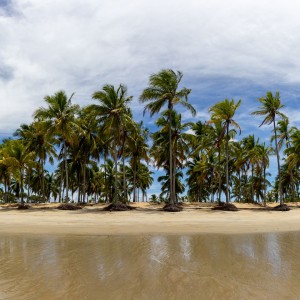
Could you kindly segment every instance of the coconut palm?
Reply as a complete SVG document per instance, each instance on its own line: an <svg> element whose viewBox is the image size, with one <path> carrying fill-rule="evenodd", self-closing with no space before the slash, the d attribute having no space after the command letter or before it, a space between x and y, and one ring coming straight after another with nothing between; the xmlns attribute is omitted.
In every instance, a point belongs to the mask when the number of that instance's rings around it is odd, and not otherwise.
<svg viewBox="0 0 300 300"><path fill-rule="evenodd" d="M131 134L131 135L128 139L128 146L126 150L127 154L130 158L130 165L132 169L133 173L133 201L136 202L136 191L137 183L136 185L137 179L138 167L141 163L142 159L143 160L148 163L149 163L149 149L147 144L148 130L144 128L142 123L138 124L136 124L135 129Z"/></svg>
<svg viewBox="0 0 300 300"><path fill-rule="evenodd" d="M292 178L294 182L294 177L299 177L299 173L300 159L300 130L296 129L295 129L291 135L290 138L290 147L288 147L285 151L285 152L288 156L287 155L286 163L288 167L289 172L293 172ZM298 181L298 184L296 179L294 183L295 183L298 191L299 183Z"/></svg>
<svg viewBox="0 0 300 300"><path fill-rule="evenodd" d="M151 116L159 112L166 104L168 108L169 120L169 158L170 190L170 204L174 206L175 200L175 193L174 189L175 181L175 175L176 173L173 167L173 160L172 137L172 113L174 106L178 103L182 105L187 109L194 115L196 114L195 110L192 105L188 101L188 96L192 90L186 88L178 89L183 76L183 73L179 71L175 72L169 69L165 69L156 74L152 74L149 79L149 85L142 93L140 97L140 102L149 102L145 107L145 111L148 110Z"/></svg>
<svg viewBox="0 0 300 300"><path fill-rule="evenodd" d="M281 183L280 168L280 161L279 148L277 139L276 116L280 117L281 118L287 118L284 114L280 112L280 109L284 107L285 106L281 103L280 96L280 95L278 91L277 91L274 96L273 93L269 91L266 95L267 96L259 98L258 101L262 104L259 108L259 110L252 112L253 115L257 115L266 116L260 125L261 126L265 124L269 125L273 123L274 136L275 142L275 148L277 159L278 172L279 184L279 189L280 205L283 205L283 196Z"/></svg>
<svg viewBox="0 0 300 300"><path fill-rule="evenodd" d="M228 150L229 142L229 129L230 125L240 130L241 132L241 129L238 123L234 120L233 119L235 113L237 109L240 105L241 104L241 100L239 100L236 104L233 99L231 100L226 99L211 107L209 110L211 113L211 119L214 120L221 122L223 125L224 130L226 137L226 203L229 204L229 171L228 167L229 153L229 148Z"/></svg>
<svg viewBox="0 0 300 300"><path fill-rule="evenodd" d="M39 121L44 123L44 126L47 126L47 133L50 135L59 137L61 140L64 165L65 172L66 190L66 203L68 200L68 192L69 186L68 181L67 150L68 144L71 144L76 131L77 134L80 130L80 128L76 122L75 117L79 110L79 105L73 105L71 101L74 94L73 93L69 99L64 91L57 91L54 95L50 96L49 95L44 97L45 102L48 104L48 108L40 108L34 112L34 118Z"/></svg>
<svg viewBox="0 0 300 300"><path fill-rule="evenodd" d="M35 160L34 162L35 153L31 151L28 151L27 147L25 147L24 142L20 140L9 140L6 144L2 151L3 155L3 159L1 161L4 165L8 166L12 171L16 180L20 185L21 204L24 205L24 179L27 171L36 165Z"/></svg>
<svg viewBox="0 0 300 300"><path fill-rule="evenodd" d="M81 168L80 173L82 176L82 190L81 188L83 198L83 202L85 202L86 195L87 167L89 163L91 158L99 159L99 142L100 138L99 138L97 125L95 119L91 118L86 114L82 111L81 111L78 119L78 123L81 128L81 132L78 135L76 141L77 145L75 147L77 151L71 151L74 153L73 157L79 159L81 162Z"/></svg>
<svg viewBox="0 0 300 300"><path fill-rule="evenodd" d="M118 204L118 174L117 170L118 166L118 155L122 141L122 136L124 136L124 132L127 125L132 122L132 118L130 110L128 107L129 102L132 100L132 96L127 96L127 89L123 84L116 88L112 85L107 84L103 86L102 90L97 91L93 94L92 98L100 103L87 106L86 108L86 112L96 119L98 123L102 126L102 134L108 139L112 140L111 152L114 159L115 175L114 201L116 206Z"/></svg>
<svg viewBox="0 0 300 300"><path fill-rule="evenodd" d="M289 127L289 119L287 118L282 118L284 119L278 121L277 124L276 129L278 137L278 146L279 150L282 149L283 145L284 145L287 152L290 147L290 138L291 134L297 129L294 127ZM289 177L291 180L290 188L291 190L291 196L293 202L295 199L295 187L293 175L293 171L292 169L288 171L290 172ZM271 142L273 142L275 138L274 134L271 138ZM287 171L286 169L283 170Z"/></svg>
<svg viewBox="0 0 300 300"><path fill-rule="evenodd" d="M41 194L44 200L45 198L44 170L47 158L52 165L56 156L54 145L56 141L52 136L47 135L47 128L45 127L45 123L39 122L35 122L29 125L25 124L22 124L19 129L15 132L14 136L19 136L24 142L29 151L33 151L35 153L41 168L39 168L39 179L41 183Z"/></svg>
<svg viewBox="0 0 300 300"><path fill-rule="evenodd" d="M181 124L181 115L173 111L172 114L172 121L171 125L172 129L172 155L173 161L172 163L174 172L177 172L177 168L181 169L183 168L190 149L189 150L189 145L192 140L192 135L186 132L190 128L191 124L189 123ZM157 167L163 167L169 175L169 167L170 167L168 151L169 147L169 127L168 110L162 114L162 116L156 122L157 126L161 128L156 132L152 134L153 144L151 151ZM168 193L171 194L171 186ZM177 199L177 196L175 192L175 199ZM175 184L175 181L173 181L173 185ZM175 187L173 186L173 191Z"/></svg>

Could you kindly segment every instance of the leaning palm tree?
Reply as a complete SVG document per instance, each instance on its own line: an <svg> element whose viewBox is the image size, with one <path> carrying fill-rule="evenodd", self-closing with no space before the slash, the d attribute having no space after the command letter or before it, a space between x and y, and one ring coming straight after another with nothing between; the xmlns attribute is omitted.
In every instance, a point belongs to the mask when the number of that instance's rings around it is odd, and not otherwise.
<svg viewBox="0 0 300 300"><path fill-rule="evenodd" d="M118 155L121 144L125 129L127 128L128 124L132 123L132 117L128 105L132 98L131 96L127 96L127 89L123 84L116 88L112 85L107 84L103 86L102 90L95 92L92 97L100 103L87 106L86 108L86 112L97 119L98 124L102 125L102 133L105 139L112 141L113 144L111 150L114 161L115 174L114 191L114 201L117 208L118 205L118 174L117 170L118 166Z"/></svg>
<svg viewBox="0 0 300 300"><path fill-rule="evenodd" d="M49 135L56 136L60 138L62 142L62 149L64 165L65 172L66 192L66 202L68 202L68 177L67 154L67 148L68 144L72 143L72 139L75 135L75 130L80 133L80 128L76 122L75 116L79 110L79 106L72 104L71 100L74 94L73 94L68 98L64 91L59 91L51 96L45 96L44 99L48 106L47 108L40 108L34 112L34 118L39 121L45 123L47 126Z"/></svg>
<svg viewBox="0 0 300 300"><path fill-rule="evenodd" d="M259 115L266 116L260 125L261 126L265 124L269 125L273 123L274 136L275 142L275 149L277 158L278 174L278 179L279 179L278 183L280 202L280 206L284 205L283 204L283 197L281 181L280 170L280 161L279 148L277 139L276 116L283 118L287 118L284 114L280 112L280 109L284 106L281 102L280 97L280 95L278 91L277 91L274 96L271 91L267 92L266 96L264 97L259 98L258 100L262 105L258 108L260 109L251 113L254 115Z"/></svg>
<svg viewBox="0 0 300 300"><path fill-rule="evenodd" d="M233 119L235 113L237 109L240 105L241 104L241 100L239 100L236 104L233 99L231 100L225 99L211 107L209 111L212 113L211 117L212 121L216 120L222 122L224 130L224 133L226 137L226 203L228 206L229 202L229 170L228 166L229 154L229 148L228 150L229 142L229 129L230 125L240 130L241 131L239 124L235 121Z"/></svg>
<svg viewBox="0 0 300 300"><path fill-rule="evenodd" d="M159 73L151 75L149 81L149 85L142 93L140 97L140 102L149 102L145 107L145 111L148 110L151 116L158 112L167 104L169 115L169 154L170 194L170 203L172 207L175 203L175 192L174 188L175 178L175 171L173 167L173 160L172 137L172 113L174 106L179 103L189 110L194 116L196 112L192 105L188 101L188 96L192 90L186 88L178 89L183 76L183 73L179 71L176 72L172 70L168 69L163 69Z"/></svg>

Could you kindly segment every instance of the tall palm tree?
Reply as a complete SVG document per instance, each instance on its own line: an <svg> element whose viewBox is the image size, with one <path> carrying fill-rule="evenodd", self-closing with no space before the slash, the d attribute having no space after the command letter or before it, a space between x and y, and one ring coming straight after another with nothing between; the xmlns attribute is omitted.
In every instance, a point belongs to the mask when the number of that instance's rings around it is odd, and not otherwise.
<svg viewBox="0 0 300 300"><path fill-rule="evenodd" d="M57 91L54 95L50 96L49 95L44 97L45 102L49 105L45 108L41 107L34 112L34 118L40 122L44 122L47 127L48 134L61 138L62 144L62 149L64 165L65 172L66 190L66 202L68 202L68 194L69 186L68 179L67 152L67 145L72 143L72 139L75 135L75 128L78 133L81 130L77 123L75 117L79 110L79 105L73 105L71 101L74 94L73 93L69 99L64 91Z"/></svg>
<svg viewBox="0 0 300 300"><path fill-rule="evenodd" d="M100 103L98 104L89 105L86 110L91 116L96 118L97 122L102 126L102 132L105 137L110 137L113 143L112 150L112 155L114 159L115 175L115 179L114 200L116 207L118 204L118 174L117 170L118 166L118 157L119 149L118 149L121 145L121 137L122 137L126 127L126 125L132 122L132 118L130 110L128 106L129 102L132 100L132 96L127 96L127 88L123 85L120 84L118 88L116 88L112 85L107 84L103 86L102 90L95 92L92 97Z"/></svg>
<svg viewBox="0 0 300 300"><path fill-rule="evenodd" d="M195 116L196 112L192 105L188 101L188 96L192 90L185 88L179 89L179 85L183 77L183 73L179 71L176 72L169 69L165 69L156 74L152 74L149 79L149 85L142 93L140 97L140 102L149 102L145 107L145 111L148 110L152 116L163 108L166 104L168 108L169 118L169 157L170 191L170 204L174 206L175 200L175 190L174 192L175 175L176 173L173 167L173 160L172 137L172 112L174 108L174 105L179 104L178 103L182 105L187 109Z"/></svg>
<svg viewBox="0 0 300 300"><path fill-rule="evenodd" d="M212 120L216 120L222 122L224 130L225 130L226 138L226 203L229 204L229 171L228 166L229 152L228 148L229 142L229 129L230 125L240 130L241 132L241 129L239 125L236 121L233 120L234 115L237 109L240 105L241 104L241 100L239 100L236 104L233 99L231 100L226 99L211 107L209 111L211 112L211 118Z"/></svg>
<svg viewBox="0 0 300 300"><path fill-rule="evenodd" d="M254 115L259 115L266 116L260 125L261 126L265 124L269 125L273 123L274 136L275 140L275 148L277 159L278 173L279 183L279 187L280 205L283 205L283 197L281 181L280 170L280 161L279 148L277 139L276 116L283 118L287 118L284 114L280 112L280 109L285 106L281 103L280 96L280 95L278 91L277 91L274 96L273 93L269 91L266 95L267 96L259 98L258 100L262 105L258 108L260 109L251 113Z"/></svg>

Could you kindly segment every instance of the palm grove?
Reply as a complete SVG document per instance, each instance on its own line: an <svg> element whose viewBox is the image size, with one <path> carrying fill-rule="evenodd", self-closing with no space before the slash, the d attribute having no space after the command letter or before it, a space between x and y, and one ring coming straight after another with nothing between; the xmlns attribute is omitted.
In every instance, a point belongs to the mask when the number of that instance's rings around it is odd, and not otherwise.
<svg viewBox="0 0 300 300"><path fill-rule="evenodd" d="M148 200L166 202L166 209L174 210L178 202L184 198L189 201L214 202L221 204L221 199L226 199L227 205L230 201L247 202L260 202L264 204L268 201L279 200L281 205L285 201L294 201L299 198L300 130L289 126L288 118L281 112L282 106L279 93L268 93L259 99L259 107L252 113L257 115L258 125L271 124L273 128L270 132L271 144L267 145L252 134L236 142L241 129L235 118L241 102L227 99L217 103L210 108L210 119L205 122L183 123L180 114L176 110L181 106L195 116L196 112L188 100L191 90L180 86L184 74L170 70L163 70L150 76L148 85L140 96L140 102L144 104L144 112L156 117L157 131L152 133L141 123L135 122L130 107L131 98L124 85L115 86L107 84L92 94L93 103L85 107L80 107L72 103L72 96L67 96L63 90L44 98L45 105L34 112L32 124L22 124L15 132L15 137L2 142L0 150L0 172L2 201L7 202L20 200L23 205L25 201L53 201L66 202L72 201L84 203L90 201L113 203L117 206L130 201L146 200L147 192L153 181L150 165L164 170L165 174L157 179L161 184L161 196L153 195ZM278 172L274 184L268 182L268 167L271 154L277 157ZM44 166L57 161L57 169L52 174ZM186 196L179 198L185 192Z"/></svg>

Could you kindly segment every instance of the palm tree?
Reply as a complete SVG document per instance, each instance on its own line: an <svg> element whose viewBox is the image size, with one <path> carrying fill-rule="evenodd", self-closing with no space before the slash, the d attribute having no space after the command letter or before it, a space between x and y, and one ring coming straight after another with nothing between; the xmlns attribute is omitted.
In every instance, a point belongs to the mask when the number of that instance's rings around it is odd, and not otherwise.
<svg viewBox="0 0 300 300"><path fill-rule="evenodd" d="M286 165L287 163L289 172L293 172L293 176L292 177L294 182L294 176L295 178L299 176L298 169L300 165L300 130L296 129L294 129L290 137L290 147L285 150L287 151L285 151L288 156L286 160ZM298 180L298 184L296 180L297 191L299 186L299 182ZM299 193L298 196L299 198Z"/></svg>
<svg viewBox="0 0 300 300"><path fill-rule="evenodd" d="M178 168L182 169L186 162L186 158L189 153L189 145L192 140L192 135L186 132L190 128L191 124L189 123L181 124L181 115L176 113L176 111L172 111L172 154L173 162L172 162L174 174L176 174ZM169 167L170 167L168 148L169 150L169 126L168 111L164 111L162 115L156 122L157 126L161 128L156 132L152 134L153 143L151 151L153 157L155 161L157 167L163 167L169 175L170 173ZM174 181L171 183L174 185L169 187L169 193L170 195L172 188L174 192L176 182ZM177 195L175 192L175 200L177 199Z"/></svg>
<svg viewBox="0 0 300 300"><path fill-rule="evenodd" d="M72 139L75 135L75 128L77 132L80 132L80 128L76 122L75 116L79 110L79 106L72 104L71 100L74 94L73 94L68 98L64 91L59 91L51 96L45 96L44 99L48 106L47 108L40 108L34 112L34 118L40 121L40 122L44 122L44 126L47 126L47 131L50 136L52 135L61 138L62 144L62 149L65 173L66 187L66 202L68 202L68 191L69 187L68 180L67 152L67 146L72 143Z"/></svg>
<svg viewBox="0 0 300 300"><path fill-rule="evenodd" d="M44 169L46 161L49 157L49 163L53 164L56 154L54 148L55 139L51 136L47 135L47 128L45 128L45 123L39 122L35 122L30 125L22 124L19 129L15 132L14 136L19 136L24 142L29 151L33 151L35 153L41 168L39 168L39 179L41 182L41 193L44 200L45 198L44 173Z"/></svg>
<svg viewBox="0 0 300 300"><path fill-rule="evenodd" d="M145 107L145 111L148 110L151 116L158 112L166 105L168 106L169 120L169 163L170 185L170 204L174 206L175 200L175 190L174 192L175 175L176 173L173 167L173 160L172 137L172 113L174 106L179 103L189 110L194 116L196 112L192 105L188 101L188 96L192 90L185 88L178 90L178 88L183 76L183 73L179 71L175 72L169 69L165 69L156 74L152 74L149 79L149 85L142 93L140 97L140 102L149 102Z"/></svg>
<svg viewBox="0 0 300 300"><path fill-rule="evenodd" d="M3 159L1 162L10 168L15 176L16 181L20 184L21 205L24 205L24 180L26 173L31 168L36 165L34 159L35 153L27 149L24 144L22 140L9 140L6 144L3 150Z"/></svg>
<svg viewBox="0 0 300 300"><path fill-rule="evenodd" d="M81 128L81 132L79 134L77 138L77 153L74 153L74 156L81 160L81 164L82 182L82 190L83 202L85 202L86 194L86 185L87 165L89 164L91 157L98 159L99 157L99 136L97 133L97 128L96 124L95 119L91 118L86 114L82 110L78 119L78 123Z"/></svg>
<svg viewBox="0 0 300 300"><path fill-rule="evenodd" d="M277 123L276 130L278 134L278 146L279 150L281 150L284 144L287 151L287 153L290 146L290 135L297 129L294 127L289 128L289 119L287 118L283 118L283 119L278 121ZM295 187L293 175L293 169L289 170L290 174L289 176L291 180L290 189L291 187L291 197L293 202L295 199ZM275 135L271 137L271 143L275 139Z"/></svg>
<svg viewBox="0 0 300 300"><path fill-rule="evenodd" d="M229 202L229 173L228 166L229 152L228 148L229 142L229 128L230 124L241 131L240 127L237 122L233 120L234 115L237 109L240 105L241 104L241 100L239 100L236 104L233 99L231 100L226 99L211 107L209 111L212 113L211 118L213 120L219 121L222 122L224 130L225 130L226 138L226 203L228 206Z"/></svg>
<svg viewBox="0 0 300 300"><path fill-rule="evenodd" d="M130 110L128 107L129 102L132 100L132 96L127 96L127 89L124 85L120 85L117 89L112 85L107 84L103 86L102 90L95 92L92 97L100 103L98 104L89 105L86 109L86 112L90 114L91 116L96 118L97 122L102 126L102 132L104 136L113 140L112 153L113 158L114 156L115 178L114 201L116 206L118 206L118 174L117 170L118 164L118 149L121 145L121 138L124 132L127 125L132 122L132 118Z"/></svg>
<svg viewBox="0 0 300 300"><path fill-rule="evenodd" d="M275 140L275 148L277 159L278 172L279 184L279 188L280 204L282 207L283 203L283 197L281 181L280 170L280 159L278 143L277 139L276 116L278 116L282 118L287 118L284 114L280 112L280 109L285 106L281 103L280 96L280 95L278 91L277 91L274 96L271 91L267 92L266 96L264 97L259 98L258 101L263 105L258 108L260 109L251 113L254 115L259 115L266 116L260 125L261 126L265 124L269 125L273 123L274 136Z"/></svg>
<svg viewBox="0 0 300 300"><path fill-rule="evenodd" d="M264 143L256 146L257 152L256 150L256 154L258 158L257 160L260 168L262 169L263 175L263 189L264 187L263 198L264 206L266 206L266 198L267 188L268 180L267 182L266 175L267 175L266 170L269 166L269 156L273 154L274 154L274 150L272 147L264 145L266 144Z"/></svg>
<svg viewBox="0 0 300 300"><path fill-rule="evenodd" d="M133 201L136 202L136 182L138 170L138 166L140 165L141 161L142 160L143 160L148 163L149 161L149 155L148 153L149 151L147 143L146 143L148 135L148 130L143 128L143 124L141 123L136 126L135 125L135 129L131 134L131 135L128 139L127 155L130 157L130 166L132 167L133 173Z"/></svg>

